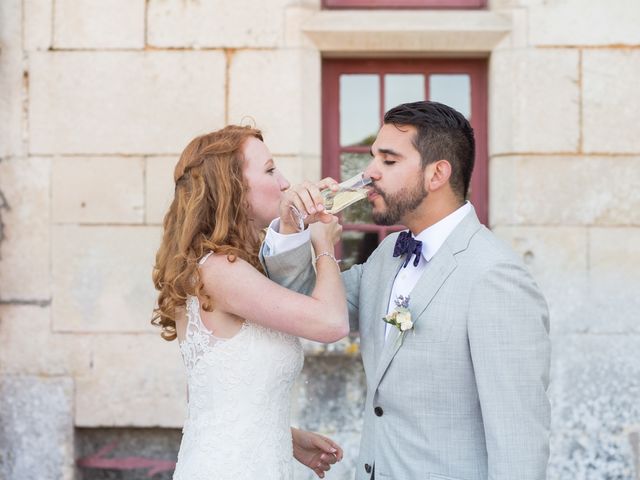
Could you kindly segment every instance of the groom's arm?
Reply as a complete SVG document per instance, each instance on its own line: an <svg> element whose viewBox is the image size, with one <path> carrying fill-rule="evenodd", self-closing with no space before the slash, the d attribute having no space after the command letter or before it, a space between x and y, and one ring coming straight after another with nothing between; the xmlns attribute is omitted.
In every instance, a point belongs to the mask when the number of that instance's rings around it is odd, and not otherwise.
<svg viewBox="0 0 640 480"><path fill-rule="evenodd" d="M312 250L309 240L289 250L280 249L280 253L273 255L267 254L264 243L260 255L265 272L270 279L282 286L300 293L308 294L312 292L315 284L315 272L312 262Z"/></svg>
<svg viewBox="0 0 640 480"><path fill-rule="evenodd" d="M310 294L315 284L315 271L312 264L312 249L310 241L310 231L306 229L298 233L286 234L279 233L280 227L280 219L274 219L267 229L266 235L260 250L260 260L268 277L280 285L300 293Z"/></svg>
<svg viewBox="0 0 640 480"><path fill-rule="evenodd" d="M308 231L287 235L281 235L276 232L278 224L274 221L270 226L260 252L260 259L268 277L280 285L300 293L309 294L313 290L315 283L315 272L312 261L312 248ZM359 286L363 267L362 265L356 265L341 274L345 285L350 322L350 328L353 332L359 329L358 317ZM270 254L274 251L278 253Z"/></svg>
<svg viewBox="0 0 640 480"><path fill-rule="evenodd" d="M349 314L350 330L351 332L355 332L359 331L359 302L360 282L364 265L354 265L349 269L341 273L346 292L347 305Z"/></svg>
<svg viewBox="0 0 640 480"><path fill-rule="evenodd" d="M470 298L468 324L469 341L484 425L488 459L488 479L493 480L545 480L549 454L550 406L546 392L549 380L550 356L549 319L546 303L532 279L522 266L512 264L503 264L492 267L475 286Z"/></svg>

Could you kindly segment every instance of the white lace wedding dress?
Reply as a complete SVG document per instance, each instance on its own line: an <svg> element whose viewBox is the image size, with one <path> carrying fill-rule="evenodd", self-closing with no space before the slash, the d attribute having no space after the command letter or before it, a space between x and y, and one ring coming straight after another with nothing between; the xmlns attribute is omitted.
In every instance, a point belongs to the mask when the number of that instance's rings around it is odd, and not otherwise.
<svg viewBox="0 0 640 480"><path fill-rule="evenodd" d="M238 333L230 339L215 338L201 321L199 300L190 296L187 301L187 325L184 339L179 345L186 366L188 381L188 416L183 429L183 435L173 480L238 480L251 479L280 480L292 478L292 445L290 429L290 394L292 386L303 365L303 353L299 338L246 322Z"/></svg>

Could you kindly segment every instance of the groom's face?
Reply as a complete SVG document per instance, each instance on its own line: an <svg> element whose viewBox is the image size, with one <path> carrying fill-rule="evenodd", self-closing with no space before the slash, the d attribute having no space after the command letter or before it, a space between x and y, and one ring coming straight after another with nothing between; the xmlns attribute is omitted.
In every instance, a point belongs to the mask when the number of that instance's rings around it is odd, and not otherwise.
<svg viewBox="0 0 640 480"><path fill-rule="evenodd" d="M413 139L417 132L414 126L395 126L391 124L385 124L380 130L371 149L372 159L364 173L373 179L373 187L368 199L372 205L372 214L374 222L381 225L390 225L404 223L404 218L415 211L427 197L427 192L425 188L425 170L422 166L420 155L413 143Z"/></svg>

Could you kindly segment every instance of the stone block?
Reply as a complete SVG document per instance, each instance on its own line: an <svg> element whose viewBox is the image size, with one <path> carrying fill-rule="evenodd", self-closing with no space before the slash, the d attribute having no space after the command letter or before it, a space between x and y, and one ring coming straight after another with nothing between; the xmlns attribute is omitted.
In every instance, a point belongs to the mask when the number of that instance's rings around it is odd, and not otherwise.
<svg viewBox="0 0 640 480"><path fill-rule="evenodd" d="M564 0L552 2L529 2L529 38L532 45L543 46L583 45L587 46L610 45L640 45L640 4L635 0L618 0L614 2L607 2L600 0Z"/></svg>
<svg viewBox="0 0 640 480"><path fill-rule="evenodd" d="M111 0L98 2L91 0L55 0L54 13L54 47L60 49L103 49L126 48L143 48L145 43L145 0Z"/></svg>
<svg viewBox="0 0 640 480"><path fill-rule="evenodd" d="M151 278L156 251L160 243L161 235L159 227L143 226L53 226L52 244L52 297L53 330L61 332L150 332L157 331L149 324L157 296Z"/></svg>
<svg viewBox="0 0 640 480"><path fill-rule="evenodd" d="M0 376L0 453L0 478L11 480L70 480L74 478L73 413L73 380L67 377L15 376Z"/></svg>
<svg viewBox="0 0 640 480"><path fill-rule="evenodd" d="M289 0L272 0L260 4L260 8L254 0L236 0L232 2L221 0L211 0L204 2L187 2L180 0L150 0L148 7L148 44L155 47L220 48L274 47L282 45L284 34L284 10Z"/></svg>
<svg viewBox="0 0 640 480"><path fill-rule="evenodd" d="M146 163L145 182L146 182L145 195L145 202L146 208L145 219L147 224L161 224L174 196L175 184L173 177L174 168L178 161L179 156L173 156L169 157L149 157L145 159Z"/></svg>
<svg viewBox="0 0 640 480"><path fill-rule="evenodd" d="M636 478L629 430L636 429L640 421L640 388L637 380L640 376L640 337L636 335L573 335L554 338L550 395L552 406L552 421L551 454L547 478L557 480L591 480L614 479L632 480Z"/></svg>
<svg viewBox="0 0 640 480"><path fill-rule="evenodd" d="M548 225L565 226L596 225L603 226L640 225L640 191L637 187L640 183L639 157L560 156L551 155L547 156L509 156L492 158L490 164L490 217L492 226L511 225Z"/></svg>
<svg viewBox="0 0 640 480"><path fill-rule="evenodd" d="M285 20L285 24L284 43L287 48L300 48L315 49L314 44L308 36L303 32L303 25L311 19L318 10L319 4L313 6L291 5L284 10Z"/></svg>
<svg viewBox="0 0 640 480"><path fill-rule="evenodd" d="M142 223L144 219L144 159L135 157L55 157L52 164L52 219L54 223Z"/></svg>
<svg viewBox="0 0 640 480"><path fill-rule="evenodd" d="M293 156L278 156L275 160L277 167L291 184L294 185L308 179L305 175L307 168L305 168L308 160L304 158ZM316 180L316 178L310 178L310 180Z"/></svg>
<svg viewBox="0 0 640 480"><path fill-rule="evenodd" d="M248 117L252 118L265 135L265 142L274 155L320 155L320 125L321 119L320 96L320 58L318 52L291 49L272 51L239 51L232 57L230 73L229 123L240 123Z"/></svg>
<svg viewBox="0 0 640 480"><path fill-rule="evenodd" d="M299 160L301 164L302 173L302 178L311 180L322 179L322 160L320 155L299 156Z"/></svg>
<svg viewBox="0 0 640 480"><path fill-rule="evenodd" d="M375 55L396 55L400 52L422 55L428 54L473 55L486 55L493 51L510 31L511 26L509 16L504 14L483 9L455 10L437 10L417 9L412 11L401 9L363 9L354 14L352 10L324 9L305 19L301 29L313 42L317 49L328 54Z"/></svg>
<svg viewBox="0 0 640 480"><path fill-rule="evenodd" d="M634 133L634 127L637 123L640 106L640 92L631 79L638 78L640 74L640 50L604 49L600 50L587 50L583 52L583 106L584 152L624 153L640 153L640 136ZM635 30L640 34L636 21Z"/></svg>
<svg viewBox="0 0 640 480"><path fill-rule="evenodd" d="M354 477L362 427L362 418L366 393L366 381L360 357L338 355L320 356L307 355L302 373L297 380L294 390L292 408L292 424L304 429L318 432L331 438L344 448L344 460L333 467L326 478L349 479ZM314 478L302 467L296 464L294 477L307 480Z"/></svg>
<svg viewBox="0 0 640 480"><path fill-rule="evenodd" d="M24 50L31 51L39 50L44 51L48 50L52 47L53 37L53 0L23 0L24 16Z"/></svg>
<svg viewBox="0 0 640 480"><path fill-rule="evenodd" d="M520 0L488 0L487 5L490 10L505 10L520 6Z"/></svg>
<svg viewBox="0 0 640 480"><path fill-rule="evenodd" d="M490 154L566 152L578 152L580 130L579 101L579 53L575 50L566 49L548 50L515 49L513 50L498 50L492 54L490 63L489 100L489 117L491 121L489 144Z"/></svg>
<svg viewBox="0 0 640 480"><path fill-rule="evenodd" d="M0 351L0 372L6 374L52 376L72 376L88 367L90 358L86 346L88 338L86 335L58 334L51 332L51 308L29 305L14 305L6 304L0 306L0 343L2 347Z"/></svg>
<svg viewBox="0 0 640 480"><path fill-rule="evenodd" d="M23 139L23 93L24 89L22 39L22 3L18 0L5 0L0 3L0 43L1 47L0 64L0 158L24 154Z"/></svg>
<svg viewBox="0 0 640 480"><path fill-rule="evenodd" d="M528 11L529 10L521 8L506 8L500 11L501 14L509 18L511 22L511 29L492 51L495 52L498 50L525 49L529 46L528 31L529 24Z"/></svg>
<svg viewBox="0 0 640 480"><path fill-rule="evenodd" d="M0 162L0 300L20 300L48 302L50 298L50 191L50 160L42 158L13 158Z"/></svg>
<svg viewBox="0 0 640 480"><path fill-rule="evenodd" d="M589 301L586 306L585 313L590 320L591 330L598 333L640 333L639 310L640 312L640 253L640 228L610 227L612 228L589 228Z"/></svg>
<svg viewBox="0 0 640 480"><path fill-rule="evenodd" d="M588 300L588 233L585 227L497 227L493 231L510 245L520 256L539 286L549 305L551 332L582 332L588 330L591 325L588 321L590 317L585 317L584 305Z"/></svg>
<svg viewBox="0 0 640 480"><path fill-rule="evenodd" d="M344 431L360 432L362 426L362 417L366 392L366 384L364 372L360 358L340 355L332 356L307 356L303 370L296 383L292 409L292 423L302 428L326 433Z"/></svg>
<svg viewBox="0 0 640 480"><path fill-rule="evenodd" d="M178 347L177 341L167 342L160 337L159 329L155 329L153 334L93 335L90 342L91 367L76 377L75 404L75 424L80 427L149 426L182 427L186 413L186 375Z"/></svg>
<svg viewBox="0 0 640 480"><path fill-rule="evenodd" d="M223 52L211 51L201 52L191 51L100 52L76 52L35 53L30 56L31 81L30 86L29 118L31 131L30 151L51 154L163 154L180 152L191 139L204 131L220 127L224 122L224 99L225 61Z"/></svg>

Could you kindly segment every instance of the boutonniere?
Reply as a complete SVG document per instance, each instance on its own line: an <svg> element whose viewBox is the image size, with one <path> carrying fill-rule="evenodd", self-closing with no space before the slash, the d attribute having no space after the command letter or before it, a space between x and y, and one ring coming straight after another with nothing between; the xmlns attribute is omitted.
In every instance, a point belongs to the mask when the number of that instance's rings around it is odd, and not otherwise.
<svg viewBox="0 0 640 480"><path fill-rule="evenodd" d="M409 307L410 296L399 295L394 302L396 306L392 312L383 317L383 321L397 328L403 337L405 332L412 329L414 325L412 321L411 314Z"/></svg>

